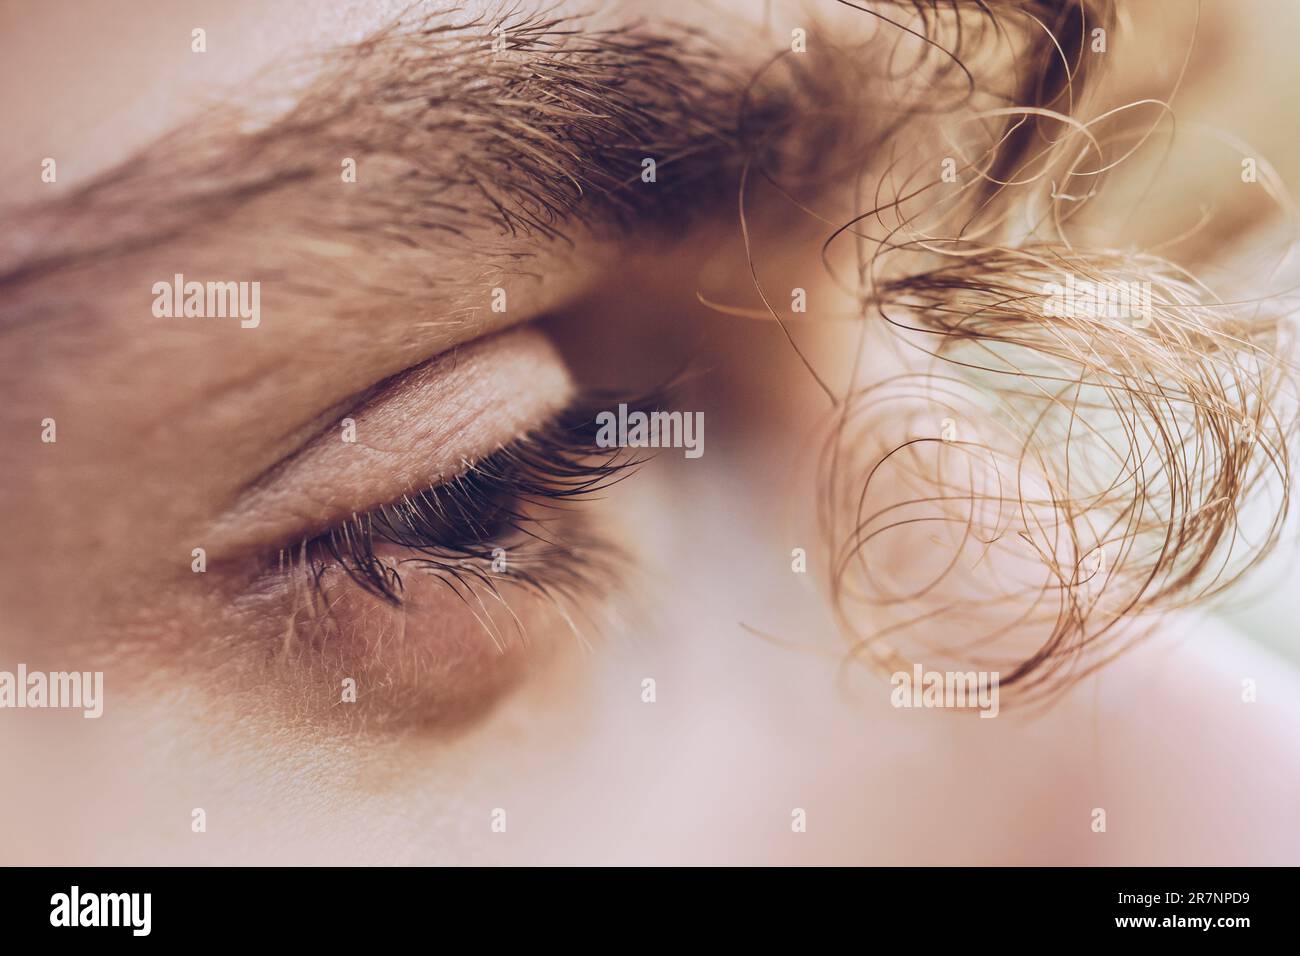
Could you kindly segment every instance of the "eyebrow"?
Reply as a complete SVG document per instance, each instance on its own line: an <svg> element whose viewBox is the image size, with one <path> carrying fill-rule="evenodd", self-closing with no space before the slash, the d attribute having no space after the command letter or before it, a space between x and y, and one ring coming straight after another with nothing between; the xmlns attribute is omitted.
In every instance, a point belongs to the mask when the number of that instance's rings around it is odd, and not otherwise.
<svg viewBox="0 0 1300 956"><path fill-rule="evenodd" d="M863 163L899 125L862 123L865 73L829 58L842 39L809 22L818 44L818 57L787 57L761 43L745 43L749 26L727 22L725 47L699 29L671 22L594 28L587 19L515 8L504 16L458 19L455 13L405 14L361 42L283 64L254 85L266 103L282 102L286 84L303 91L288 109L217 106L150 143L125 162L61 197L6 211L0 235L0 336L20 328L45 342L55 326L78 325L90 314L133 313L140 304L121 289L126 270L151 270L150 281L181 274L240 281L274 277L281 315L294 297L318 314L324 299L337 316L403 308L422 316L443 305L441 321L480 321L485 276L538 281L554 263L527 263L545 247L551 256L577 233L622 237L632 222L653 242L681 235L692 221L734 209L741 169L751 162L790 173L792 181L824 180L838 159ZM951 10L991 15L991 7L1022 9L1018 0L952 0ZM1026 0L1023 9L1053 9L1064 0ZM654 184L641 180L647 161L655 162ZM355 183L344 180L341 166L355 162ZM917 0L885 0L906 8Z"/></svg>
<svg viewBox="0 0 1300 956"><path fill-rule="evenodd" d="M254 209L313 243L332 242L367 250L511 239L562 239L577 218L585 222L673 221L724 195L716 172L736 159L744 77L700 32L674 25L586 29L581 21L542 13L455 21L445 14L401 18L363 41L302 63L316 73L292 108L269 121L234 107L214 108L150 144L124 163L68 194L12 213L8 240L0 239L0 292L64 270L118 259L214 228ZM646 159L656 164L653 189L641 181ZM344 161L355 163L355 184L343 179ZM285 73L272 73L264 80L284 82Z"/></svg>
<svg viewBox="0 0 1300 956"><path fill-rule="evenodd" d="M757 61L746 62L743 21L724 24L729 50L698 29L671 22L595 29L583 18L513 5L508 13L457 19L458 13L409 11L358 43L286 64L262 77L267 102L278 102L297 68L310 77L293 107L271 118L237 107L214 108L156 140L117 167L59 198L3 212L6 229L0 232L0 295L63 269L117 259L210 228L257 204L272 206L279 225L292 218L303 235L345 244L418 248L424 243L499 238L563 238L574 220L673 224L734 197L735 175L758 134L772 155L796 155L810 167L837 148L847 132L833 108L846 85L790 60L785 83L752 86ZM1015 9L1054 26L1073 25L1072 13L1109 0L949 0L950 14ZM852 0L835 0L925 41L941 11L922 0L882 0L882 8L910 10L920 17L920 32ZM347 158L357 162L356 188L341 191L340 163ZM656 188L638 188L646 159L656 161ZM825 53L840 39L821 30L818 46ZM959 67L962 33L950 54Z"/></svg>

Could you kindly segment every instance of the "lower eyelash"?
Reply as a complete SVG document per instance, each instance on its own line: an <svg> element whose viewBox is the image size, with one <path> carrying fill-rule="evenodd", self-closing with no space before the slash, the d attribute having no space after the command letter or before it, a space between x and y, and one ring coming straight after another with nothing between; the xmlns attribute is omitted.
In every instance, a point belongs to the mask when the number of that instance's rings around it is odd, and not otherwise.
<svg viewBox="0 0 1300 956"><path fill-rule="evenodd" d="M328 572L340 569L359 587L392 605L401 605L404 586L399 565L410 565L438 577L463 598L476 582L496 592L495 561L508 560L510 581L541 594L573 596L615 550L575 514L576 506L626 477L645 459L628 455L626 449L598 447L596 413L622 403L648 412L662 406L662 393L634 397L589 394L578 399L544 425L521 436L447 482L352 518L280 555L281 568L304 564L315 587L321 589ZM375 551L387 543L414 553L396 561Z"/></svg>

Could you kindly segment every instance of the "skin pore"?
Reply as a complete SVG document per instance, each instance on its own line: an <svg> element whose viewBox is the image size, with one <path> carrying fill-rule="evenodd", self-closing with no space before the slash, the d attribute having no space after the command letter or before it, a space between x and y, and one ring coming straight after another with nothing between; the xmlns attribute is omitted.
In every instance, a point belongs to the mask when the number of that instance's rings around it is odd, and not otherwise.
<svg viewBox="0 0 1300 956"><path fill-rule="evenodd" d="M360 42L409 12L402 2L130 4L130 31L113 4L2 5L5 50L6 208L37 209L5 232L0 360L6 434L0 666L105 671L104 715L17 710L0 714L0 756L13 771L0 798L0 842L7 863L850 863L1273 863L1295 858L1300 680L1257 647L1206 619L1180 618L1039 713L1003 711L996 721L890 707L887 682L843 673L844 647L820 582L790 572L792 548L816 549L812 431L826 421L827 400L774 322L717 314L699 300L757 306L736 218L735 111L746 83L805 8L729 2L663 16L656 4L618 3L576 23L608 33L574 74L547 76L574 103L600 89L609 61L671 71L718 48L707 87L637 79L587 142L574 120L514 133L517 153L501 155L481 117L454 121L456 79L409 49L313 58ZM339 522L428 488L536 430L591 390L645 391L690 364L676 407L705 412L710 445L698 462L663 454L576 508L529 507L591 552L563 601L511 586L505 602L406 574L404 611L341 581L315 596L273 574ZM824 315L852 315L856 306L820 265L826 223L791 213L758 184L749 240L768 289L802 286ZM150 319L151 284L174 276L262 281L262 321ZM819 91L857 87L775 71L754 96L786 170L806 169L801 143L846 141L815 112L782 126ZM862 351L888 375L889 352L852 322L792 324L801 351L823 379L843 382ZM626 134L652 139L680 161L660 165L661 194L621 205L596 198L642 170L635 150L583 150ZM818 25L848 45L876 35L857 10L817 8ZM407 89L369 110L396 64L446 94L427 103ZM543 101L548 87L484 70L479 83ZM475 57L490 32L438 35L446 56ZM88 198L66 199L133 156L139 163ZM484 197L512 183L514 204L534 217L507 216ZM336 169L357 152L360 193L344 194ZM247 124L267 132L260 151L231 154ZM1258 704L1241 705L1242 678L1268 675ZM58 421L57 444L36 442L44 417ZM850 274L859 249L839 246L831 255ZM351 676L361 693L350 711L337 690ZM807 833L790 832L792 807L808 811ZM58 158L58 181L40 183L45 156ZM243 188L246 199L216 207L209 198ZM890 129L887 117L857 113L863 127ZM1106 835L1089 828L1096 807L1111 821ZM191 52L193 28L206 29L207 52ZM354 422L358 442L339 440L342 419ZM274 125L296 103L302 123ZM539 176L555 191L527 199ZM547 551L539 573L563 563Z"/></svg>

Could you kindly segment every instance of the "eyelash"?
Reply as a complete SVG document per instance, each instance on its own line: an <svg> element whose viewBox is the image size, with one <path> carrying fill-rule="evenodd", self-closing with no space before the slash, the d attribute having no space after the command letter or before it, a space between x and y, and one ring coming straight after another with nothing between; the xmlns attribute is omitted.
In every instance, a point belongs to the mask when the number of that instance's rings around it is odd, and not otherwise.
<svg viewBox="0 0 1300 956"><path fill-rule="evenodd" d="M568 505L590 499L629 475L645 458L629 456L626 449L597 447L596 412L624 403L648 412L662 406L661 393L633 397L591 394L579 398L540 427L522 435L447 482L360 515L302 543L295 550L318 591L330 570L341 570L359 587L392 605L402 604L404 585L398 565L411 565L436 576L464 598L477 583L495 591L498 575L490 570L497 555L508 554L509 581L549 596L559 590L571 596L616 554L612 544L587 530ZM418 555L389 561L376 554L376 545L394 544ZM547 533L551 516L564 519L564 540ZM281 551L280 567L292 566L293 553Z"/></svg>

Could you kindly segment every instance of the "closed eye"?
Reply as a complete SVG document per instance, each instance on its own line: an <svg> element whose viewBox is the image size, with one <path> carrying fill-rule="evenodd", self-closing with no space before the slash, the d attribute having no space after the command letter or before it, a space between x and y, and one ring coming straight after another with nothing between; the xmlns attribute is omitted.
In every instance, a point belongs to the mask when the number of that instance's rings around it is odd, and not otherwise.
<svg viewBox="0 0 1300 956"><path fill-rule="evenodd" d="M641 397L580 397L540 427L527 432L445 482L356 516L280 555L280 566L290 568L303 559L317 587L338 571L367 592L395 606L403 602L403 571L433 574L458 591L477 583L496 588L492 570L509 572L511 581L545 594L552 581L572 589L604 563L598 560L612 548L584 527L578 506L629 475L640 461L619 448L599 448L596 443L596 412L621 402L649 410L657 405L657 396Z"/></svg>

